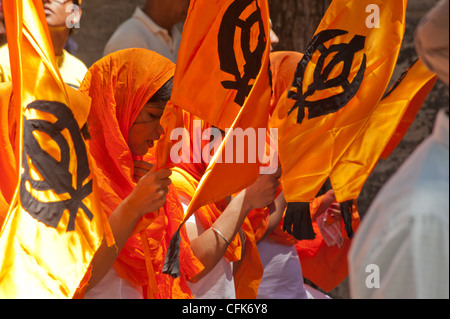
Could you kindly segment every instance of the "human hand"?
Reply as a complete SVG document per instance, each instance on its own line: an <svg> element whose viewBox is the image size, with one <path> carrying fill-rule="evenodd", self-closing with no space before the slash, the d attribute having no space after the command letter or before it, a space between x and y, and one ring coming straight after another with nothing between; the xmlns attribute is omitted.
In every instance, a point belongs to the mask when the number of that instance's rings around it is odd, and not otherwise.
<svg viewBox="0 0 450 319"><path fill-rule="evenodd" d="M252 185L245 189L245 198L244 196L245 203L249 209L249 210L267 207L269 204L273 203L277 192L277 188L280 184L279 179L281 175L281 167L274 174L268 175L263 175L259 177L257 181L252 184Z"/></svg>
<svg viewBox="0 0 450 319"><path fill-rule="evenodd" d="M154 165L148 162L140 160L136 160L135 162L134 160L134 176L133 176L136 182L137 182L144 176L149 172L151 171Z"/></svg>
<svg viewBox="0 0 450 319"><path fill-rule="evenodd" d="M325 212L321 215L317 217L317 224L323 239L329 247L336 245L340 248L344 242L344 239L342 235L341 225L342 217L340 206L340 204L334 201Z"/></svg>
<svg viewBox="0 0 450 319"><path fill-rule="evenodd" d="M171 183L170 176L173 172L169 169L165 168L157 171L150 171L139 179L138 183L131 193L126 199L129 209L136 214L138 218L148 213L155 212L166 203L166 196L169 190L169 186Z"/></svg>
<svg viewBox="0 0 450 319"><path fill-rule="evenodd" d="M330 225L334 223L334 222L341 221L342 219L342 215L340 207L340 204L334 201L326 211L327 213L326 217L325 222L326 225Z"/></svg>
<svg viewBox="0 0 450 319"><path fill-rule="evenodd" d="M330 189L321 197L321 201L312 217L313 222L319 216L325 213L328 209L336 200L335 194L333 190L331 189Z"/></svg>

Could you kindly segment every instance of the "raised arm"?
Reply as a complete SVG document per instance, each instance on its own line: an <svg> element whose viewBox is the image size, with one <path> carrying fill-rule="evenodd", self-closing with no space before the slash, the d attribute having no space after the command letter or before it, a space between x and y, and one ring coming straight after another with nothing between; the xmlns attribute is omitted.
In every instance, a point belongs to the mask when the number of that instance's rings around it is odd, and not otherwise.
<svg viewBox="0 0 450 319"><path fill-rule="evenodd" d="M165 204L168 188L171 182L170 178L171 170L167 169L163 169L156 172L150 171L141 178L132 192L116 209L109 218L109 222L113 233L116 245L112 247L108 247L105 239L93 259L92 266L92 273L87 290L91 288L101 280L112 267L121 250L132 233L137 223L141 217L150 212L156 212Z"/></svg>
<svg viewBox="0 0 450 319"><path fill-rule="evenodd" d="M224 211L214 223L211 228L206 230L200 234L196 233L197 227L192 224L186 226L191 242L191 248L194 254L203 264L205 268L203 272L196 276L192 281L197 281L207 274L220 260L224 256L229 244L236 235L241 227L247 215L251 210L265 207L273 202L279 182L280 171L272 175L263 175L253 184L234 197Z"/></svg>

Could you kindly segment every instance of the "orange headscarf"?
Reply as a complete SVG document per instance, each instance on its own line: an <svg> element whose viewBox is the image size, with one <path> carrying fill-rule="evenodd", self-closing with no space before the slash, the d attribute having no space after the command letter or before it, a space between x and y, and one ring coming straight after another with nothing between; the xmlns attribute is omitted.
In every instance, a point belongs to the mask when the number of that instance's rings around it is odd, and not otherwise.
<svg viewBox="0 0 450 319"><path fill-rule="evenodd" d="M126 49L111 54L96 62L88 71L80 89L92 98L92 107L88 122L91 138L88 142L89 149L96 162L95 172L98 177L103 207L109 216L130 193L136 185L133 176L135 158L128 146L128 132L140 112L149 100L174 74L175 66L171 61L152 51L144 49ZM134 234L126 243L114 265L119 276L141 286L154 285L155 281L159 292L153 297L160 298L190 298L192 295L186 283L187 279L196 275L203 267L193 255L184 229L182 235L180 254L182 273L181 277L176 279L161 273L169 242L183 217L183 209L172 186L168 193L164 211L156 218L150 211L136 228ZM140 231L144 229L149 241L141 241ZM148 271L149 267L153 268L154 277Z"/></svg>
<svg viewBox="0 0 450 319"><path fill-rule="evenodd" d="M336 246L329 247L323 239L316 221L313 221L313 227L316 237L314 240L307 240L299 241L289 234L282 230L283 220L282 220L269 237L278 242L287 245L295 245L301 262L303 276L313 282L321 288L327 291L332 290L342 282L348 274L347 254L351 243L351 239L349 239L343 225L342 226L342 232L344 239L344 244L339 248ZM271 101L271 113L273 112L280 98L287 89L291 86L297 66L304 55L300 53L291 51L281 51L271 53L271 65L273 77L273 93ZM311 216L314 215L322 202L324 196L316 197L310 205ZM352 217L352 227L356 231L360 220L356 205L354 203Z"/></svg>
<svg viewBox="0 0 450 319"><path fill-rule="evenodd" d="M241 261L238 270L234 272L234 276L236 296L239 299L255 299L263 271L258 251L256 246L258 233L256 231L258 227L252 224L248 217L242 225L242 229L246 236L245 252L242 256L242 244L238 235L232 240L224 256L231 261ZM202 156L193 150L194 144L199 142L191 140L194 136L194 120L201 121L200 129L202 134L206 130L212 128L212 126L189 113L183 111L184 122L184 126L187 130L191 138L190 145L189 163L179 163L173 168L172 181L181 197L190 202L206 169L207 165ZM215 222L222 212L220 203L213 203L202 207L195 213L206 230ZM265 209L262 210L255 210L250 213L259 216L256 220L261 223L266 220L267 213ZM200 147L200 153L210 141L202 141ZM193 154L200 155L195 162Z"/></svg>

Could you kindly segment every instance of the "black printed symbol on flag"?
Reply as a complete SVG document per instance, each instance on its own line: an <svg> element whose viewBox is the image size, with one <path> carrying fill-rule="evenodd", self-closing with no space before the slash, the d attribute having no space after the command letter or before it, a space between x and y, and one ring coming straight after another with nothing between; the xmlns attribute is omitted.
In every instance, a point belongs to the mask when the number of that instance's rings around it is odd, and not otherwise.
<svg viewBox="0 0 450 319"><path fill-rule="evenodd" d="M88 219L92 220L93 216L90 210L82 201L92 193L93 179L88 180L90 173L86 148L80 130L72 112L67 106L59 102L41 101L34 101L27 106L27 110L34 110L46 113L56 118L56 122L52 122L42 119L28 119L24 117L23 133L24 143L22 158L24 172L21 177L20 190L20 198L22 206L31 216L50 227L56 228L66 210L70 213L67 231L75 231L75 219L79 210L83 210ZM60 158L56 159L46 150L42 148L40 141L37 137L44 135L51 140L46 141L55 144L59 147ZM64 136L63 131L68 132L72 141L73 147L72 157L69 143ZM41 177L36 179L36 173L32 174L29 160ZM73 180L76 180L75 187Z"/></svg>
<svg viewBox="0 0 450 319"><path fill-rule="evenodd" d="M256 78L260 71L267 41L265 34L264 24L258 2L254 0L237 0L232 3L225 13L219 30L218 39L218 50L221 70L234 76L235 81L222 81L223 88L237 90L235 101L238 105L243 106L246 98L249 94L253 86L250 82ZM240 35L240 44L242 51L243 59L238 59L234 48L235 38ZM252 28L259 27L258 41L256 45L253 49L251 40ZM256 9L248 14L248 9L251 5L255 5Z"/></svg>
<svg viewBox="0 0 450 319"><path fill-rule="evenodd" d="M351 99L355 96L359 89L365 74L367 57L364 53L362 62L356 75L350 83L349 75L352 69L356 53L364 49L365 43L365 36L356 35L349 43L341 43L330 45L329 49L324 44L330 40L348 33L347 31L341 30L324 30L316 35L308 47L302 59L299 63L295 74L291 89L288 93L288 98L296 100L294 107L288 112L289 116L294 110L298 108L297 123L301 124L305 116L305 112L304 108L308 108L308 119L315 118L336 112L346 106ZM321 52L313 74L313 81L304 93L303 90L306 69L316 51ZM316 92L334 88L341 88L342 92L319 100L312 101L306 100ZM343 62L342 72L337 76L330 79L329 76L336 66ZM330 56L331 59L326 66L325 63Z"/></svg>

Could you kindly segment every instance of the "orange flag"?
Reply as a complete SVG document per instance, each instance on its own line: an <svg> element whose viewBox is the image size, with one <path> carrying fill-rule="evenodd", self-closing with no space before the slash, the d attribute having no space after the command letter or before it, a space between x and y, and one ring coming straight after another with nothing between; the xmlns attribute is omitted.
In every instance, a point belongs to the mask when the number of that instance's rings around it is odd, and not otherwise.
<svg viewBox="0 0 450 319"><path fill-rule="evenodd" d="M267 49L268 37L266 32L268 28L268 6L267 1L259 0L225 0L221 1L193 0L191 4L183 31L183 35L178 54L173 94L171 98L172 103L197 116L210 124L223 130L230 128L244 104L262 69L266 75L269 67L264 65L264 57L268 54Z"/></svg>
<svg viewBox="0 0 450 319"><path fill-rule="evenodd" d="M299 239L314 239L309 212L309 204L314 198L326 180L334 171L336 165L363 129L384 93L394 70L404 33L407 0L391 1L373 0L334 0L329 7L304 55L297 68L292 85L280 100L271 119L271 127L278 128L279 141L279 155L283 173L281 181L286 199L289 203L284 225L284 229ZM340 189L336 191L336 199L350 207L346 194Z"/></svg>
<svg viewBox="0 0 450 319"><path fill-rule="evenodd" d="M10 110L9 106L11 102L12 87L11 82L0 83L0 143L1 147L0 154L0 167L2 171L2 175L0 185L0 228L3 223L9 208L9 204L14 196L15 190L17 185L16 160L13 143L14 137L9 133L16 131L10 127L10 116L9 112Z"/></svg>
<svg viewBox="0 0 450 319"><path fill-rule="evenodd" d="M215 127L228 132L207 168L205 173L189 206L182 224L201 206L220 200L251 185L259 176L261 162L257 145L258 139L263 140L262 149L265 150L270 98L269 56L270 50L269 32L270 28L268 6L267 0L229 0L221 1L199 0L192 1L185 25L177 61L172 97L162 120L175 122L173 114L180 114L180 109L192 113ZM177 261L176 248L168 252L165 272L177 276ZM166 133L175 127L165 127ZM177 239L175 235L172 243L176 246Z"/></svg>
<svg viewBox="0 0 450 319"><path fill-rule="evenodd" d="M365 182L380 158L386 158L396 147L406 133L429 93L437 80L436 75L427 69L421 60L417 60L401 77L393 86L377 106L367 122L352 144L340 159L334 168L330 176L335 192L343 194L344 198L357 198Z"/></svg>
<svg viewBox="0 0 450 319"><path fill-rule="evenodd" d="M18 186L1 231L0 240L0 298L72 298L85 284L89 276L91 260L101 243L105 230L110 232L107 220L102 212L94 178L81 130L86 122L90 106L89 98L65 86L57 67L41 0L3 1L12 72L15 120L19 123L17 132L18 140ZM112 238L108 232L108 242L112 245Z"/></svg>
<svg viewBox="0 0 450 319"><path fill-rule="evenodd" d="M381 155L381 159L387 159L403 138L414 121L425 100L433 88L437 80L437 76L429 70L419 58L409 69L404 72L400 78L393 86L382 100L379 107L383 105L390 104L396 107L402 107L404 113L398 124L396 129Z"/></svg>

